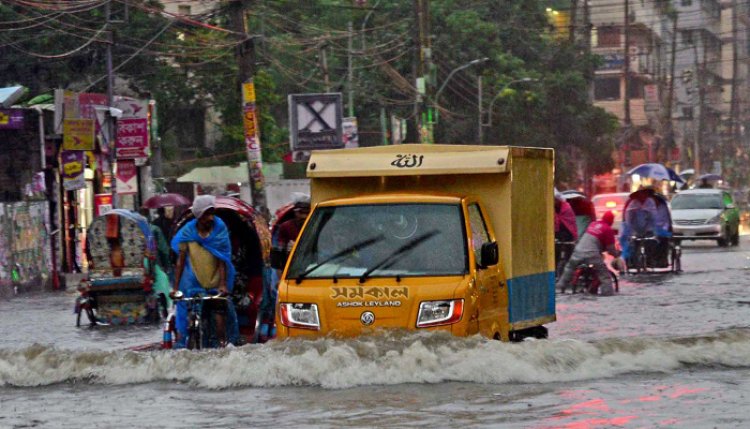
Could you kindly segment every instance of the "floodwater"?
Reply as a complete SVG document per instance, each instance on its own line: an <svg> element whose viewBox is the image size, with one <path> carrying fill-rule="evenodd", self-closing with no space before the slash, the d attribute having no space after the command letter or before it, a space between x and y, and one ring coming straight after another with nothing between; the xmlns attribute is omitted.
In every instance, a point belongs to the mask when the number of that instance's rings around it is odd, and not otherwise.
<svg viewBox="0 0 750 429"><path fill-rule="evenodd" d="M656 427L703 428L750 428L750 301L750 241L743 238L742 248L720 248L704 242L685 245L682 274L649 274L622 278L619 296L598 298L558 294L558 322L550 325L550 340L508 344L477 338L455 338L444 335L394 333L355 340L282 341L223 350L144 352L122 351L126 347L160 340L159 327L77 329L72 311L74 294L64 293L20 296L0 304L0 428L165 427L365 427L651 428Z"/></svg>

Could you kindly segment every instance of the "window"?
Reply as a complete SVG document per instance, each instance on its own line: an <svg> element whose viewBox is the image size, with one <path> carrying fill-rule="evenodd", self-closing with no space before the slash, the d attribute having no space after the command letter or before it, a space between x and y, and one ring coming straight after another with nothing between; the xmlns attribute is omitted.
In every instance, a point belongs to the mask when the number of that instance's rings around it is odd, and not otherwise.
<svg viewBox="0 0 750 429"><path fill-rule="evenodd" d="M478 205L475 203L469 205L468 209L472 238L472 244L475 260L478 261L481 259L481 249L483 244L491 241L485 223Z"/></svg>
<svg viewBox="0 0 750 429"><path fill-rule="evenodd" d="M598 28L598 47L620 47L620 28L611 26L603 26Z"/></svg>
<svg viewBox="0 0 750 429"><path fill-rule="evenodd" d="M594 94L595 100L620 100L620 80L619 76L614 78L596 78L594 85Z"/></svg>
<svg viewBox="0 0 750 429"><path fill-rule="evenodd" d="M631 78L629 88L629 95L631 99L642 99L644 96L644 85L643 81L636 79Z"/></svg>
<svg viewBox="0 0 750 429"><path fill-rule="evenodd" d="M693 119L693 107L691 106L689 107L682 107L682 115L684 119Z"/></svg>
<svg viewBox="0 0 750 429"><path fill-rule="evenodd" d="M189 5L179 5L178 8L178 13L181 15L190 15L191 13L191 6Z"/></svg>
<svg viewBox="0 0 750 429"><path fill-rule="evenodd" d="M692 4L692 0L681 0L681 6L691 6Z"/></svg>

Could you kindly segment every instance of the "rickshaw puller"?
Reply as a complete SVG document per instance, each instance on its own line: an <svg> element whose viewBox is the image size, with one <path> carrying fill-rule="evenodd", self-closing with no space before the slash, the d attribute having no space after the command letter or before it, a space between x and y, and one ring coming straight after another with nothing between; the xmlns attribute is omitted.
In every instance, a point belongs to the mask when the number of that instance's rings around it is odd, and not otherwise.
<svg viewBox="0 0 750 429"><path fill-rule="evenodd" d="M231 260L231 245L228 228L220 218L214 216L214 196L203 195L195 198L191 209L195 218L183 226L177 233L171 243L171 247L179 256L175 271L175 283L173 287L173 293L179 290L189 298L201 294L217 294L228 295L232 289L236 272ZM227 299L225 315L220 312L215 313L216 328L222 339L236 345L239 338L237 317L232 301ZM183 302L177 302L176 326L179 336L177 343L177 348L186 346L187 326L187 305Z"/></svg>
<svg viewBox="0 0 750 429"><path fill-rule="evenodd" d="M601 254L605 251L617 259L621 253L615 248L615 233L611 227L614 221L614 214L610 211L606 211L600 220L591 223L584 234L578 242L565 268L564 272L555 286L562 292L566 289L577 267L583 263L593 265L600 282L599 293L604 296L610 296L614 294L614 290L608 269Z"/></svg>

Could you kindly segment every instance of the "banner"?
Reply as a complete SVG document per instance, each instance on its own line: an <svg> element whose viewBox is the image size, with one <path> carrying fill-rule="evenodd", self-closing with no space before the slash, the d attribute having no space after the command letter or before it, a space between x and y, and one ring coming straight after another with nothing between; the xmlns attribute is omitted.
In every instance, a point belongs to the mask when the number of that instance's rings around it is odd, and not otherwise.
<svg viewBox="0 0 750 429"><path fill-rule="evenodd" d="M107 213L113 209L112 198L112 194L106 193L108 194L95 194L94 198L95 216L99 216L103 215Z"/></svg>
<svg viewBox="0 0 750 429"><path fill-rule="evenodd" d="M24 111L20 109L0 109L0 129L11 129L18 130L24 128Z"/></svg>
<svg viewBox="0 0 750 429"><path fill-rule="evenodd" d="M121 195L134 194L138 192L137 169L133 160L122 160L117 162L116 177L116 192Z"/></svg>
<svg viewBox="0 0 750 429"><path fill-rule="evenodd" d="M148 119L132 119L120 119L117 124L116 151L116 159L126 159L143 158L148 157L148 145L149 141L148 128Z"/></svg>
<svg viewBox="0 0 750 429"><path fill-rule="evenodd" d="M85 159L85 155L83 151L64 151L61 153L62 169L63 185L64 189L69 191L86 188L84 175Z"/></svg>
<svg viewBox="0 0 750 429"><path fill-rule="evenodd" d="M95 132L95 121L92 119L64 119L63 124L63 150L77 151L94 150Z"/></svg>

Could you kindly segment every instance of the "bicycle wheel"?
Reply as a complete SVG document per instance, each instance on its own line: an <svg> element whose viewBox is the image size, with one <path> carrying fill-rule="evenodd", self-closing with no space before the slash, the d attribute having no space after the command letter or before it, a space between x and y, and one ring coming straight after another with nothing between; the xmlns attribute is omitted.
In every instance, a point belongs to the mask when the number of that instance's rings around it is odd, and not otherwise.
<svg viewBox="0 0 750 429"><path fill-rule="evenodd" d="M612 280L615 292L618 292L619 294L619 283L618 276L612 272L610 270L609 272L610 276Z"/></svg>
<svg viewBox="0 0 750 429"><path fill-rule="evenodd" d="M200 324L199 319L194 316L191 316L190 325L188 331L187 348L191 350L197 350L201 349L202 343L201 332L201 328Z"/></svg>

